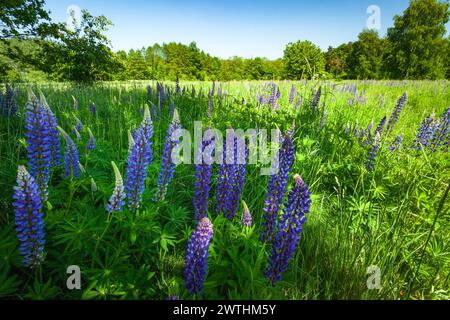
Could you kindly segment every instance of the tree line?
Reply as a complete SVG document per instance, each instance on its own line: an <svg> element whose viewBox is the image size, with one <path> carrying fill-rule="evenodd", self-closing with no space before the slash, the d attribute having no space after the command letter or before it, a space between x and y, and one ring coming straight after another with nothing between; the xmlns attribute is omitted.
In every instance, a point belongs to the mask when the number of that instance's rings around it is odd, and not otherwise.
<svg viewBox="0 0 450 320"><path fill-rule="evenodd" d="M393 26L389 28L385 37L372 30L363 30L356 41L329 48L324 52L311 41L299 41L287 44L282 59L270 60L260 57L249 59L238 57L221 59L204 52L193 42L187 45L173 42L152 45L144 48L113 52L109 40L104 34L113 23L104 16L93 17L88 11L83 10L81 20L75 28L70 29L64 24L53 23L44 9L45 0L4 0L0 6L0 77L4 80L28 81L49 80L88 82L103 80L144 80L148 79L163 80L228 80L333 79L450 79L450 37L446 35L446 24L449 19L449 3L436 0L411 0L409 6L401 15L395 16Z"/></svg>

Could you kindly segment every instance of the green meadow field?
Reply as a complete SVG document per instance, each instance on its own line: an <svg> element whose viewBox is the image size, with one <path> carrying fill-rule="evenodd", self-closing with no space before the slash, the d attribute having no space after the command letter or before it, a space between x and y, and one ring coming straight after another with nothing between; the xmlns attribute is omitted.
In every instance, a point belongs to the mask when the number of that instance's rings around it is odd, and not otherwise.
<svg viewBox="0 0 450 320"><path fill-rule="evenodd" d="M320 81L164 82L146 81L102 82L89 86L58 82L12 85L12 100L3 103L0 120L0 297L19 299L165 299L172 297L183 299L450 299L450 158L449 151L450 81ZM281 221L289 192L294 186L294 175L299 174L310 191L311 208L307 213L299 243L279 281L273 286L265 276L274 244L261 241L265 201L271 177L260 174L263 163L248 164L236 215L230 220L216 210L220 166L213 163L206 214L213 227L203 288L194 294L187 289L185 275L188 241L196 227L195 205L196 165L183 163L176 166L164 199L155 199L169 127L174 113L179 115L179 125L193 135L195 121L201 121L204 128L216 128L224 134L226 129L279 129L284 137L290 129L294 150L294 160L288 174L287 189L277 219ZM48 195L41 207L45 238L40 264L30 268L25 266L16 227L14 196L20 164L30 170L26 121L33 102L51 108L63 133L58 134L61 155L67 154L67 137L75 143L81 175L64 175L66 158L49 168ZM111 161L115 163L126 184L130 144L129 136L138 128L147 112L151 114L153 133L151 140L152 162L148 165L139 209L131 209L127 198L121 211L108 212L106 206L117 184ZM67 267L77 265L82 272L80 289L69 290ZM252 218L252 227L242 225L244 207L241 200L245 201ZM406 100L402 108L396 107L404 92ZM95 148L87 149L91 136L95 141ZM386 124L376 131L385 116ZM18 110L11 112L11 101Z"/></svg>

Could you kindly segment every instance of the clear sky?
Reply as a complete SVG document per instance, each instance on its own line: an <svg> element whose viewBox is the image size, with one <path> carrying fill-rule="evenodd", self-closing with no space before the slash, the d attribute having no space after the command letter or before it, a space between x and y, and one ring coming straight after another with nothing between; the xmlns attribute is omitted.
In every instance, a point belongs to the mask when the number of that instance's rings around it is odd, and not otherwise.
<svg viewBox="0 0 450 320"><path fill-rule="evenodd" d="M232 0L222 1L218 0L200 1L165 0L130 0L126 1L112 0L46 0L46 7L52 12L51 16L56 21L66 21L68 17L67 9L71 5L75 5L82 9L87 9L93 15L105 14L115 25L106 33L112 43L113 50L126 50L139 48L153 44L173 41L187 44L194 40L199 48L215 56L226 58L237 55L248 58L260 56L272 59L282 57L284 48L287 43L299 40L310 40L325 50L330 46L335 46L356 39L359 32L366 27L369 16L366 11L370 5L378 5L381 13L381 25L380 34L384 35L388 27L393 25L393 15L400 14L408 7L409 0L276 0L268 1Z"/></svg>

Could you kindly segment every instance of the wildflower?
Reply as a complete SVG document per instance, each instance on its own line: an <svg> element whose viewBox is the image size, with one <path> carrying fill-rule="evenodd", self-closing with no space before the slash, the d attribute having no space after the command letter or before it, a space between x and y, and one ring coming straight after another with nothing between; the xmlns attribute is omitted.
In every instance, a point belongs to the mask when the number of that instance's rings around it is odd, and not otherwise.
<svg viewBox="0 0 450 320"><path fill-rule="evenodd" d="M242 226L247 227L251 227L252 225L252 217L247 205L244 200L242 202L244 209L242 218L241 222Z"/></svg>
<svg viewBox="0 0 450 320"><path fill-rule="evenodd" d="M48 116L48 112L39 100L30 92L30 98L27 104L26 120L26 130L25 134L27 145L27 151L29 163L30 173L34 178L39 187L42 202L47 201L48 191L48 184L50 177L50 170L52 162L52 145L51 140L53 128L50 125Z"/></svg>
<svg viewBox="0 0 450 320"><path fill-rule="evenodd" d="M50 131L49 136L51 152L51 158L52 166L59 166L61 161L60 144L60 140L56 116L50 108L44 99L45 103L43 106L45 109L48 125Z"/></svg>
<svg viewBox="0 0 450 320"><path fill-rule="evenodd" d="M289 172L292 166L294 159L294 147L290 133L288 133L283 140L281 148L278 153L276 161L277 160L279 164L278 173L273 172L270 178L268 190L264 203L264 215L263 230L261 236L261 240L264 242L270 242L273 238L277 216L281 206L286 189Z"/></svg>
<svg viewBox="0 0 450 320"><path fill-rule="evenodd" d="M89 138L87 146L87 150L91 150L90 151L95 149L96 145L95 144L95 139L90 129L91 128L88 128Z"/></svg>
<svg viewBox="0 0 450 320"><path fill-rule="evenodd" d="M289 104L292 104L294 100L296 91L295 88L295 87L293 84L290 91L289 102Z"/></svg>
<svg viewBox="0 0 450 320"><path fill-rule="evenodd" d="M393 154L394 152L399 150L403 139L401 136L396 136L394 140L389 148L389 151Z"/></svg>
<svg viewBox="0 0 450 320"><path fill-rule="evenodd" d="M416 137L413 141L413 143L412 148L417 150L420 151L422 150L422 146L428 147L429 139L432 134L435 122L434 115L430 115L432 116L426 117L426 118L422 123L416 135Z"/></svg>
<svg viewBox="0 0 450 320"><path fill-rule="evenodd" d="M294 175L294 185L290 191L288 197L284 212L278 224L278 232L273 244L272 252L269 258L269 265L265 273L266 277L273 286L281 279L281 274L287 269L289 261L291 260L299 242L302 230L302 227L306 220L305 215L309 213L311 202L308 187L304 182L299 175Z"/></svg>
<svg viewBox="0 0 450 320"><path fill-rule="evenodd" d="M230 131L224 144L223 163L219 165L217 198L216 212L222 212L226 218L233 219L237 211L245 180L246 168L246 161L248 154L248 150L244 140L243 144L238 144L238 138L234 132L235 131ZM230 142L233 143L228 146L226 144Z"/></svg>
<svg viewBox="0 0 450 320"><path fill-rule="evenodd" d="M175 165L172 160L172 150L180 143L179 136L179 131L181 128L179 117L177 111L175 110L173 119L169 126L166 137L166 141L164 147L162 158L162 165L160 173L158 179L158 186L156 195L154 199L156 201L163 201L167 192L167 188L171 181L175 170Z"/></svg>
<svg viewBox="0 0 450 320"><path fill-rule="evenodd" d="M78 154L78 150L74 142L65 131L59 128L66 141L66 148L64 156L64 178L71 177L79 178L80 176L79 158Z"/></svg>
<svg viewBox="0 0 450 320"><path fill-rule="evenodd" d="M94 102L92 102L89 107L89 110L92 115L95 115L96 113L96 106Z"/></svg>
<svg viewBox="0 0 450 320"><path fill-rule="evenodd" d="M271 89L269 99L269 103L273 110L274 109L276 108L277 97L276 99L276 92L277 88L276 84L273 83L271 87Z"/></svg>
<svg viewBox="0 0 450 320"><path fill-rule="evenodd" d="M141 127L143 130L144 135L146 140L149 147L148 150L149 154L147 155L148 159L148 164L151 164L152 160L152 150L151 146L152 146L153 129L153 125L151 117L147 104L144 108L144 117L141 123Z"/></svg>
<svg viewBox="0 0 450 320"><path fill-rule="evenodd" d="M75 129L79 132L81 132L83 127L83 124L80 119L78 119L74 114L74 117L76 121Z"/></svg>
<svg viewBox="0 0 450 320"><path fill-rule="evenodd" d="M208 206L208 200L209 196L211 175L212 167L212 158L211 153L206 154L206 159L202 156L206 149L212 144L214 144L215 138L214 136L209 139L202 141L201 151L195 165L196 169L195 178L194 198L193 202L195 211L195 216L196 220L200 220L201 218L206 217Z"/></svg>
<svg viewBox="0 0 450 320"><path fill-rule="evenodd" d="M317 108L319 104L322 92L322 90L320 86L318 90L315 94L312 99L311 103L311 107L313 110L317 109Z"/></svg>
<svg viewBox="0 0 450 320"><path fill-rule="evenodd" d="M208 102L207 117L210 118L211 118L212 108L213 104L212 97L212 93L208 93Z"/></svg>
<svg viewBox="0 0 450 320"><path fill-rule="evenodd" d="M374 169L376 157L378 153L380 147L381 141L381 136L380 132L376 132L376 133L375 137L373 141L371 141L369 150L367 156L367 160L365 164L367 171L373 171Z"/></svg>
<svg viewBox="0 0 450 320"><path fill-rule="evenodd" d="M124 204L124 200L126 196L124 189L122 177L119 170L114 162L112 161L111 163L114 171L115 177L115 187L113 192L110 198L108 203L106 205L106 209L109 213L116 212L121 212Z"/></svg>
<svg viewBox="0 0 450 320"><path fill-rule="evenodd" d="M393 130L394 127L399 118L401 112L405 104L407 99L407 96L406 91L400 98L397 103L391 115L386 128L386 132L388 133Z"/></svg>
<svg viewBox="0 0 450 320"><path fill-rule="evenodd" d="M11 87L6 81L5 88L5 92L4 96L0 90L0 114L6 116L12 116L16 114L18 108L17 107L14 97L15 93Z"/></svg>
<svg viewBox="0 0 450 320"><path fill-rule="evenodd" d="M210 244L213 234L213 226L208 218L204 217L199 221L195 231L192 233L188 243L186 257L186 266L184 272L186 287L191 294L199 293L203 288L204 280L206 275L208 264L207 266L208 253Z"/></svg>
<svg viewBox="0 0 450 320"><path fill-rule="evenodd" d="M137 132L132 150L128 157L126 173L125 189L129 200L128 204L130 209L135 210L140 207L141 197L144 190L144 185L147 174L147 169L149 162L149 149L150 147L144 134L143 128L139 128Z"/></svg>
<svg viewBox="0 0 450 320"><path fill-rule="evenodd" d="M15 219L16 229L20 243L19 251L23 257L23 262L25 266L37 266L43 261L43 257L45 241L45 236L44 229L45 225L42 212L42 203L38 185L35 180L28 172L23 165L18 166L17 185L14 189L14 195Z"/></svg>

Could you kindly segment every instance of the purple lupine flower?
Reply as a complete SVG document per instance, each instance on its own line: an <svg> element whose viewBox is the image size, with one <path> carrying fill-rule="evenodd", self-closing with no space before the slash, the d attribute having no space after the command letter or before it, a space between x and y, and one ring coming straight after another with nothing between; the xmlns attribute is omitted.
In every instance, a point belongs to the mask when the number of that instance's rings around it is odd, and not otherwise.
<svg viewBox="0 0 450 320"><path fill-rule="evenodd" d="M278 152L276 161L279 163L278 173L273 172L270 179L268 190L264 203L264 215L263 230L261 236L261 240L264 242L271 242L273 238L277 216L281 206L286 189L289 172L292 166L294 159L294 148L291 135L288 133L283 140L281 148Z"/></svg>
<svg viewBox="0 0 450 320"><path fill-rule="evenodd" d="M227 150L226 142L226 138L223 145L223 161L219 164L219 168L217 176L218 182L217 181L216 204L216 213L223 212L225 208L226 204L227 192L227 187L228 173L226 161L226 148Z"/></svg>
<svg viewBox="0 0 450 320"><path fill-rule="evenodd" d="M380 132L376 132L375 137L370 143L370 147L367 155L367 159L365 163L366 170L370 172L374 170L376 158L377 155L380 147L381 141L381 136Z"/></svg>
<svg viewBox="0 0 450 320"><path fill-rule="evenodd" d="M377 134L378 132L380 135L380 139L382 134L387 120L386 115L380 122L374 132L373 136L375 137Z"/></svg>
<svg viewBox="0 0 450 320"><path fill-rule="evenodd" d="M15 93L11 86L6 81L5 86L5 95L2 94L2 91L0 91L0 114L6 116L12 116L16 114L18 109L14 98Z"/></svg>
<svg viewBox="0 0 450 320"><path fill-rule="evenodd" d="M195 98L196 94L195 88L196 87L192 86L191 97L194 98Z"/></svg>
<svg viewBox="0 0 450 320"><path fill-rule="evenodd" d="M247 205L245 202L246 201L242 201L244 209L243 212L243 214L241 222L242 226L247 227L251 227L252 225L252 217Z"/></svg>
<svg viewBox="0 0 450 320"><path fill-rule="evenodd" d="M26 120L26 130L25 134L27 145L27 152L29 163L30 173L34 178L39 187L41 195L41 201L44 202L47 200L48 192L48 184L50 177L50 170L52 163L52 142L51 140L53 127L50 126L47 110L37 98L31 93L29 101L27 104Z"/></svg>
<svg viewBox="0 0 450 320"><path fill-rule="evenodd" d="M18 166L17 185L14 189L14 193L15 221L16 229L20 243L19 251L23 258L24 265L34 267L40 264L43 260L45 240L45 236L44 229L45 225L42 212L42 203L38 184L35 180L22 165Z"/></svg>
<svg viewBox="0 0 450 320"><path fill-rule="evenodd" d="M319 88L313 97L311 103L311 109L315 110L318 107L320 100L322 92L322 90L320 86Z"/></svg>
<svg viewBox="0 0 450 320"><path fill-rule="evenodd" d="M179 296L175 294L171 295L165 298L167 299L164 300L180 300Z"/></svg>
<svg viewBox="0 0 450 320"><path fill-rule="evenodd" d="M241 140L243 144L238 144L238 138L233 131L233 136L234 145L233 150L226 150L227 154L232 153L228 155L233 157L232 159L228 159L227 163L232 163L227 166L228 170L227 175L228 175L227 184L226 204L223 211L225 218L232 220L235 216L238 210L240 200L245 181L246 169L246 163L248 155L248 149L245 143L245 139Z"/></svg>
<svg viewBox="0 0 450 320"><path fill-rule="evenodd" d="M412 148L417 150L420 151L422 150L422 146L428 147L429 142L429 138L432 134L435 122L434 115L433 115L426 117L426 118L422 123L416 135L416 137L413 141L413 143Z"/></svg>
<svg viewBox="0 0 450 320"><path fill-rule="evenodd" d="M243 144L238 143L238 138L233 130L227 133L227 138L224 143L223 156L223 163L219 165L218 182L216 200L216 213L222 212L227 219L233 219L238 209L239 203L245 180L246 168L246 161L248 154L248 149L243 139Z"/></svg>
<svg viewBox="0 0 450 320"><path fill-rule="evenodd" d="M150 154L149 149L150 147L145 136L143 128L141 126L137 131L132 150L128 157L127 163L125 187L126 193L129 200L128 203L129 208L134 211L139 208L143 191L145 186L145 180L147 176L147 167L150 162L149 155Z"/></svg>
<svg viewBox="0 0 450 320"><path fill-rule="evenodd" d="M211 118L213 103L212 97L212 93L210 93L212 92L208 93L208 102L207 117L210 118Z"/></svg>
<svg viewBox="0 0 450 320"><path fill-rule="evenodd" d="M439 120L435 120L431 127L432 127L428 140L429 140L427 147L433 152L438 151L436 150L440 149L444 152L448 148L449 142L449 138L450 132L449 134L450 112L450 106L442 115Z"/></svg>
<svg viewBox="0 0 450 320"><path fill-rule="evenodd" d="M277 87L275 83L273 83L271 87L271 89L269 99L269 103L272 109L276 109L276 105L277 99L276 95L277 91Z"/></svg>
<svg viewBox="0 0 450 320"><path fill-rule="evenodd" d="M398 137L397 135L389 148L389 150L392 154L399 150L403 139L402 137L398 135Z"/></svg>
<svg viewBox="0 0 450 320"><path fill-rule="evenodd" d="M297 248L306 218L305 215L309 213L311 202L308 187L304 182L299 175L294 175L294 185L290 191L288 197L283 214L278 225L278 232L273 243L272 253L269 258L269 264L265 274L266 277L273 286L281 279L281 274L287 269L289 262L292 258Z"/></svg>
<svg viewBox="0 0 450 320"><path fill-rule="evenodd" d="M242 97L242 105L245 106L246 105L246 101L245 97Z"/></svg>
<svg viewBox="0 0 450 320"><path fill-rule="evenodd" d="M66 148L64 156L64 178L71 177L79 178L80 174L79 159L77 146L67 133L60 129L65 139L66 143Z"/></svg>
<svg viewBox="0 0 450 320"><path fill-rule="evenodd" d="M158 94L159 104L160 112L162 113L164 105L164 88L162 84L157 84L157 88Z"/></svg>
<svg viewBox="0 0 450 320"><path fill-rule="evenodd" d="M119 170L114 162L112 161L111 163L113 167L115 176L115 187L113 192L110 198L109 197L109 202L105 205L106 209L109 213L116 212L121 212L124 204L124 200L126 196L123 183L122 177Z"/></svg>
<svg viewBox="0 0 450 320"><path fill-rule="evenodd" d="M76 121L75 129L80 133L81 133L83 126L83 124L80 119L78 119L75 115L74 117Z"/></svg>
<svg viewBox="0 0 450 320"><path fill-rule="evenodd" d="M49 104L44 104L45 111L50 132L49 136L51 148L51 156L52 166L56 167L60 165L61 161L60 142L59 132L57 128L58 126L56 117L53 112L48 105Z"/></svg>
<svg viewBox="0 0 450 320"><path fill-rule="evenodd" d="M199 221L195 231L192 233L188 243L186 257L186 266L184 272L186 287L191 294L199 293L203 288L204 281L206 274L208 265L207 262L210 244L213 234L213 225L206 216Z"/></svg>
<svg viewBox="0 0 450 320"><path fill-rule="evenodd" d="M96 145L95 144L95 139L90 129L91 128L88 128L89 138L87 146L87 150L91 151L95 149Z"/></svg>
<svg viewBox="0 0 450 320"><path fill-rule="evenodd" d="M178 113L175 109L174 116L169 126L166 137L166 141L164 147L162 158L162 164L160 173L158 179L158 183L157 192L154 198L155 201L160 201L164 200L166 195L168 186L172 179L176 166L173 162L172 155L173 150L177 147L180 141L179 137L181 126Z"/></svg>
<svg viewBox="0 0 450 320"><path fill-rule="evenodd" d="M212 168L212 152L214 152L214 148L211 150L212 145L215 141L215 137L213 136L209 139L203 140L200 149L195 166L196 170L195 176L196 180L195 181L193 202L195 211L195 217L196 221L206 217L208 208L208 201L209 197L211 176Z"/></svg>
<svg viewBox="0 0 450 320"><path fill-rule="evenodd" d="M398 120L407 99L407 96L406 91L399 99L389 119L388 124L386 128L386 133L390 133L393 129Z"/></svg>
<svg viewBox="0 0 450 320"><path fill-rule="evenodd" d="M151 149L152 143L152 139L154 131L153 129L153 125L149 109L147 105L144 108L144 117L141 123L140 127L142 128L143 132L144 135L148 145L149 146L148 151L149 152L147 156L149 161L148 164L151 164L153 160L152 147Z"/></svg>
<svg viewBox="0 0 450 320"><path fill-rule="evenodd" d="M293 84L290 91L289 102L289 104L292 104L294 100L296 92L295 86Z"/></svg>
<svg viewBox="0 0 450 320"><path fill-rule="evenodd" d="M96 106L94 102L92 102L89 107L89 110L92 115L96 115Z"/></svg>

